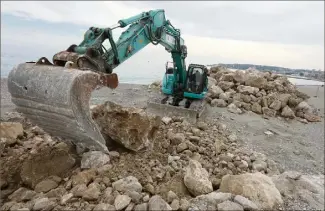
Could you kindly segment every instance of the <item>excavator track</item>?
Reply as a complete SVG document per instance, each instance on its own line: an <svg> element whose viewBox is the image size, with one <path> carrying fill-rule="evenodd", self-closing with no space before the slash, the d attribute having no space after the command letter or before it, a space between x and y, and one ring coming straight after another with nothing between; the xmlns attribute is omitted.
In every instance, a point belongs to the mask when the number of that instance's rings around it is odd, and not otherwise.
<svg viewBox="0 0 325 211"><path fill-rule="evenodd" d="M92 150L99 150L104 152L108 152L105 140L96 124L91 117L89 105L89 101L93 90L98 87L107 86L111 88L116 88L118 84L118 79L116 74L103 74L87 70L82 70L53 65L47 59L43 57L38 62L22 63L15 67L10 73L8 77L8 89L11 95L12 102L16 105L16 110L24 115L36 124L52 135L70 139L76 144L80 144L85 147Z"/></svg>

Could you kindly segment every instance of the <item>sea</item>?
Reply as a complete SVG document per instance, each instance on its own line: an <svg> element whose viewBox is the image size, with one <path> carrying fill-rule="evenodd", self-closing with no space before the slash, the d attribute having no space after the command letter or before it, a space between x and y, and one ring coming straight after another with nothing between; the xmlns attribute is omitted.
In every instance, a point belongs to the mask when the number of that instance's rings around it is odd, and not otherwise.
<svg viewBox="0 0 325 211"><path fill-rule="evenodd" d="M146 85L158 80L162 80L165 70L165 63L144 63L142 62L138 63L134 63L128 64L121 64L122 67L118 67L113 71L118 74L119 82L120 83L142 84ZM9 54L1 53L1 78L6 78L14 66L18 64L23 62L22 58L26 56L13 56ZM324 82L303 79L293 78L288 77L289 81L294 84L299 86L300 85L314 85L318 86L320 85L324 85Z"/></svg>

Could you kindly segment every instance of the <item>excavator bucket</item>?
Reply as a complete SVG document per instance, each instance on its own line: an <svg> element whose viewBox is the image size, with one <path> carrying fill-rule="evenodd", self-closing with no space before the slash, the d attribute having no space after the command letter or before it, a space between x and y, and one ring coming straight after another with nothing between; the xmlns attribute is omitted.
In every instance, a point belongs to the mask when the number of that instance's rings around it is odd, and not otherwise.
<svg viewBox="0 0 325 211"><path fill-rule="evenodd" d="M108 152L105 140L96 124L91 117L89 102L91 96L91 92L96 88L107 86L111 88L116 88L118 84L118 79L116 74L104 74L91 71L82 71L78 69L52 65L47 59L43 57L38 62L22 63L15 67L10 73L8 77L8 89L12 97L12 101L16 106L16 110L24 115L36 124L52 135L70 139L76 144L80 144L83 146L92 150L99 150L104 152Z"/></svg>

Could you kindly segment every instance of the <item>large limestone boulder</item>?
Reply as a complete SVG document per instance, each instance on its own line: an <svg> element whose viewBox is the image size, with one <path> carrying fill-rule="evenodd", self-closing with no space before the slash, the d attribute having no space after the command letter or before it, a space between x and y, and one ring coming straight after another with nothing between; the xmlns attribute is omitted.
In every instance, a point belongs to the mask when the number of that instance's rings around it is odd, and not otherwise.
<svg viewBox="0 0 325 211"><path fill-rule="evenodd" d="M202 168L202 166L198 161L194 160L190 160L189 163L188 168L187 166L184 178L184 183L187 188L188 188L189 192L196 196L209 193L213 191L213 187L211 182L209 180L209 175L206 169Z"/></svg>
<svg viewBox="0 0 325 211"><path fill-rule="evenodd" d="M211 98L218 98L221 93L225 93L224 92L219 86L213 85L212 85L209 90L210 95L211 93Z"/></svg>
<svg viewBox="0 0 325 211"><path fill-rule="evenodd" d="M250 74L247 76L247 80L245 81L245 85L248 86L250 86L262 89L266 85L267 81L264 77L262 77L258 74Z"/></svg>
<svg viewBox="0 0 325 211"><path fill-rule="evenodd" d="M103 104L99 105L92 109L93 114L93 118L99 126L101 131L104 135L121 144L128 149L135 151L138 151L147 147L155 137L156 132L158 129L161 121L161 117L149 114L148 114L142 109L131 107L123 107L119 105L109 101L108 101Z"/></svg>
<svg viewBox="0 0 325 211"><path fill-rule="evenodd" d="M300 203L306 203L313 209L320 210L324 210L324 175L302 175L301 173L293 171L286 171L280 175L276 175L272 177L272 179L277 188L284 197L296 200Z"/></svg>
<svg viewBox="0 0 325 211"><path fill-rule="evenodd" d="M273 182L271 178L259 172L255 173L247 173L239 175L227 175L223 177L220 186L220 191L222 192L231 193L237 195L241 195L249 199L255 203L258 207L262 209L266 209L270 210L275 208L283 203L283 201L280 193Z"/></svg>

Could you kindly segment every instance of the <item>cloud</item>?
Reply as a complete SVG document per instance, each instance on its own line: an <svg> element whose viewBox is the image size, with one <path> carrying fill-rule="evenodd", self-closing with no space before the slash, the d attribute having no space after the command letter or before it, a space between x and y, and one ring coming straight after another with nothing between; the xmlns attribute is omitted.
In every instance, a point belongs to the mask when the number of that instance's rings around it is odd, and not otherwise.
<svg viewBox="0 0 325 211"><path fill-rule="evenodd" d="M64 49L72 44L81 42L85 31L91 26L105 27L116 24L118 20L132 16L147 10L161 8L165 9L166 16L176 28L180 28L189 52L186 63L201 63L205 64L218 63L249 63L281 66L295 68L310 68L323 69L324 65L324 18L324 13L320 11L320 6L323 2L216 2L185 2L181 1L171 2L150 2L146 1L138 2L109 2L99 1L85 2L81 1L75 2L62 1L58 2L45 1L25 2L6 1L1 3L1 13L19 17L22 23L34 23L24 28L4 23L1 24L2 34L1 39L2 43L23 46L30 51L36 48L48 49L45 52L56 52ZM166 60L172 61L170 54L165 51L163 47L148 45L147 47L120 66L115 70L129 74L135 71L144 77L154 73L159 76L163 73ZM124 29L119 29L113 32L116 38ZM42 27L36 24L42 22Z"/></svg>

